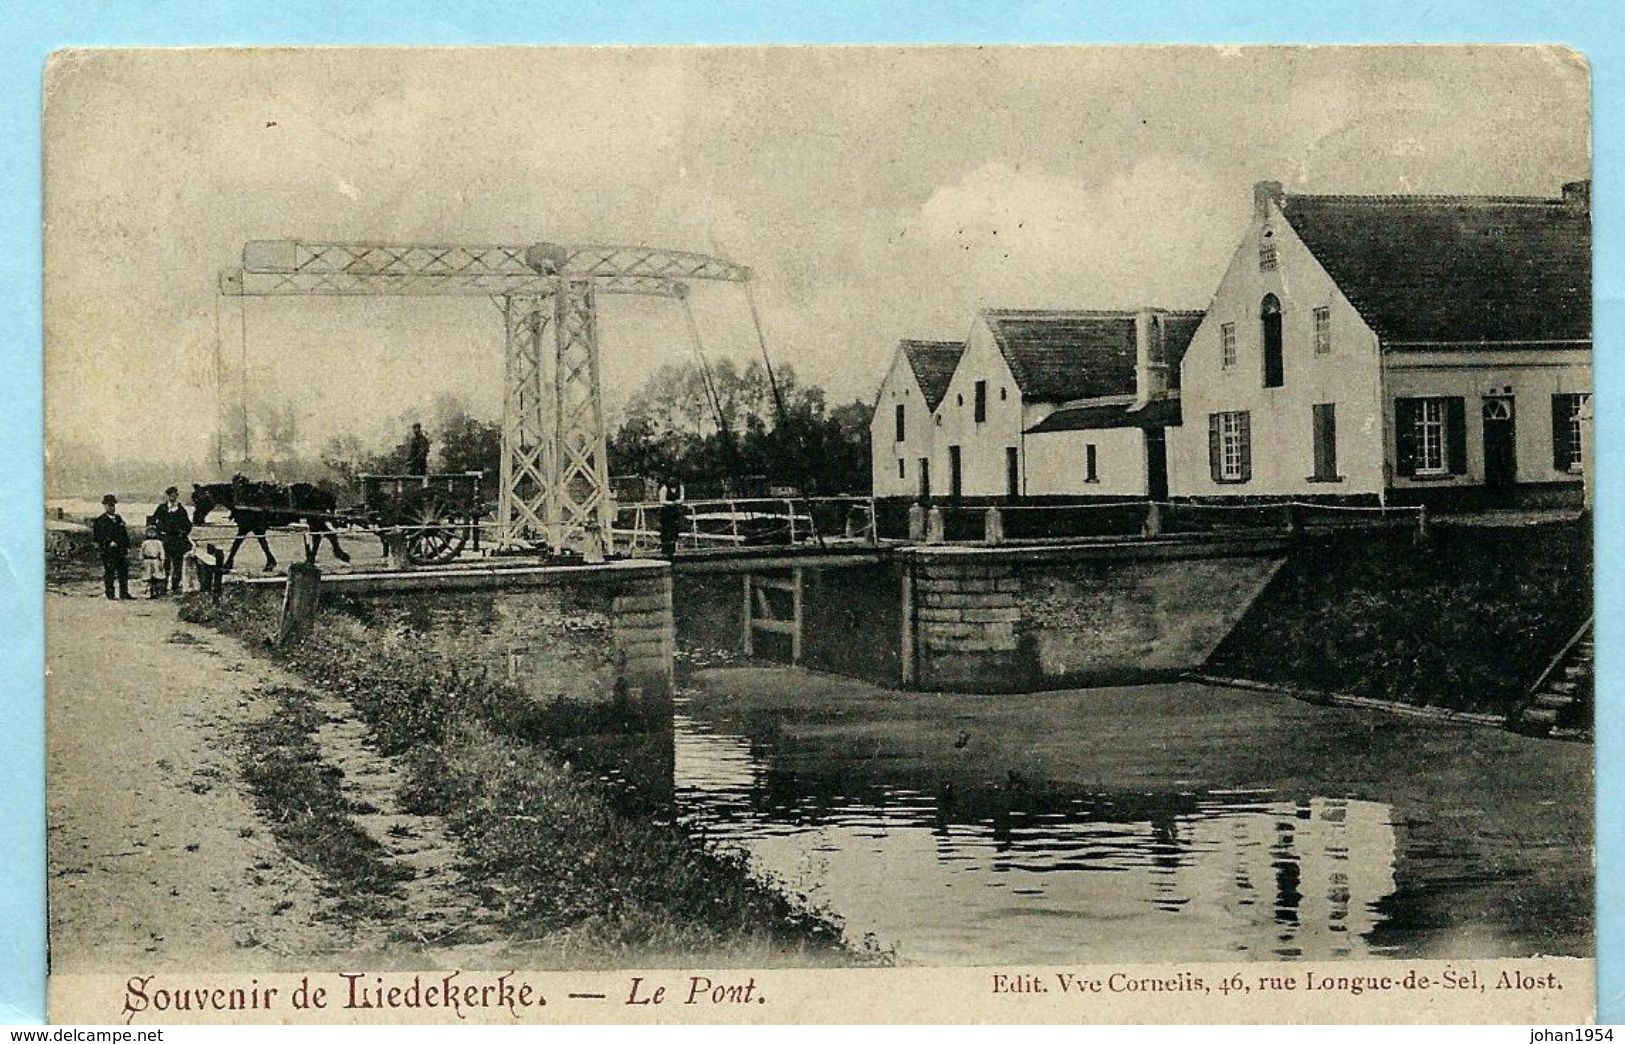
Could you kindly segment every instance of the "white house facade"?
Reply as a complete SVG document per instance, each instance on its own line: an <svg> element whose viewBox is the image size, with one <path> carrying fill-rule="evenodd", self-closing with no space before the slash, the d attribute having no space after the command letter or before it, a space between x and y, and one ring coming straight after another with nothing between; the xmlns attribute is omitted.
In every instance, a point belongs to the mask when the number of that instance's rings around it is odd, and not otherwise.
<svg viewBox="0 0 1625 1044"><path fill-rule="evenodd" d="M934 415L966 345L961 342L905 340L900 342L878 393L871 422L872 491L879 498L931 496L931 475L934 440Z"/></svg>
<svg viewBox="0 0 1625 1044"><path fill-rule="evenodd" d="M1154 497L1159 500L1167 495L1166 429L1179 424L1181 404L1177 396L1161 398L1137 410L1132 402L1063 406L1026 432L1026 495L1037 497Z"/></svg>
<svg viewBox="0 0 1625 1044"><path fill-rule="evenodd" d="M1579 494L1580 414L1590 390L1590 226L1586 185L1566 185L1563 197L1289 196L1275 182L1256 185L1254 214L1182 362L1182 424L1168 434L1171 493L1183 497L1298 497L1436 501Z"/></svg>
<svg viewBox="0 0 1625 1044"><path fill-rule="evenodd" d="M1144 308L1138 311L986 310L979 313L966 340L964 353L934 415L933 471L943 479L934 492L948 498L1073 497L1145 495L1148 480L1148 444L1154 443L1160 456L1160 428L1178 415L1161 406L1146 413L1137 412L1176 393L1171 378L1200 314Z"/></svg>

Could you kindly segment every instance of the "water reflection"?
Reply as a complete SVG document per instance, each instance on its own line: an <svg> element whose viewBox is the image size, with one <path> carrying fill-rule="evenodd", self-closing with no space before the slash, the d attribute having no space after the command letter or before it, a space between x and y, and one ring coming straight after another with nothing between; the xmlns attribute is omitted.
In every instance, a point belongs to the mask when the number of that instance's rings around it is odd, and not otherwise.
<svg viewBox="0 0 1625 1044"><path fill-rule="evenodd" d="M870 932L904 962L921 964L1253 958L1348 958L1382 952L1366 939L1381 920L1377 903L1394 892L1395 831L1388 805L1333 797L1294 802L1258 791L1140 795L1034 796L1013 785L976 794L926 793L882 785L853 790L827 778L805 779L773 769L770 756L741 737L723 733L678 713L673 734L676 814L720 843L745 849L756 867L843 916L854 938Z"/></svg>

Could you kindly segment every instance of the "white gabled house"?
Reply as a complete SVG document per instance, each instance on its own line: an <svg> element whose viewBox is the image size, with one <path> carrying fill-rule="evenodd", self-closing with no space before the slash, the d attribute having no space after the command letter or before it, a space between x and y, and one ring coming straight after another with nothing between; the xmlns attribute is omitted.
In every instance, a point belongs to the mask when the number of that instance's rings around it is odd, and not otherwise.
<svg viewBox="0 0 1625 1044"><path fill-rule="evenodd" d="M1143 495L1163 482L1162 429L1178 419L1175 372L1201 314L1148 308L1137 310L984 310L976 317L962 356L935 415L935 466L944 479L939 493L950 498L1071 497Z"/></svg>
<svg viewBox="0 0 1625 1044"><path fill-rule="evenodd" d="M879 498L908 497L927 498L932 494L931 474L934 440L933 414L943 397L965 347L962 342L901 340L878 393L871 421L872 492Z"/></svg>
<svg viewBox="0 0 1625 1044"><path fill-rule="evenodd" d="M1589 183L1566 184L1561 197L1291 195L1268 181L1255 187L1254 215L1183 358L1180 386L1183 425L1169 429L1170 492L1179 497L1305 497L1446 503L1579 499L1583 461L1580 429L1591 386L1590 243Z"/></svg>

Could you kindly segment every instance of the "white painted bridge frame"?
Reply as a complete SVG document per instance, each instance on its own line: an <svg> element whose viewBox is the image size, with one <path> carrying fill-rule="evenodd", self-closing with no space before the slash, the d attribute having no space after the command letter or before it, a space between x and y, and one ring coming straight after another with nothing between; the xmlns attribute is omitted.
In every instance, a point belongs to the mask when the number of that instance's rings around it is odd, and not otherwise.
<svg viewBox="0 0 1625 1044"><path fill-rule="evenodd" d="M502 449L497 542L504 547L526 547L541 539L553 550L570 549L586 555L611 547L614 516L609 487L607 437L601 391L597 296L604 293L650 295L687 301L688 280L714 280L745 284L749 298L749 268L711 255L643 246L531 244L527 246L324 242L276 240L245 243L242 266L221 272L220 294L241 299L260 296L487 296L501 309L505 332Z"/></svg>

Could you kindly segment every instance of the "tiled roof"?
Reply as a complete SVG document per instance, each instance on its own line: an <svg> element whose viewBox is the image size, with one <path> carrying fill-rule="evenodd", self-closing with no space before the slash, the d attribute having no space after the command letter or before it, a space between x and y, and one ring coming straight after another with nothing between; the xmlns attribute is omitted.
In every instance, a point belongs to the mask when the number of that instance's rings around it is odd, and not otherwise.
<svg viewBox="0 0 1625 1044"><path fill-rule="evenodd" d="M1135 393L1135 311L1026 311L986 310L982 314L1026 401L1049 402ZM1164 351L1174 372L1202 315L1198 312L1159 312L1164 328Z"/></svg>
<svg viewBox="0 0 1625 1044"><path fill-rule="evenodd" d="M1591 233L1589 207L1584 201L1525 197L1284 195L1280 206L1286 219L1372 329L1386 342L1587 341L1591 338Z"/></svg>
<svg viewBox="0 0 1625 1044"><path fill-rule="evenodd" d="M899 343L925 397L927 411L934 411L944 396L965 347L964 342L911 340L905 339Z"/></svg>
<svg viewBox="0 0 1625 1044"><path fill-rule="evenodd" d="M1168 387L1176 389L1180 387L1181 362L1205 313L1198 311L1184 311L1162 313L1162 328L1164 332L1164 347L1168 368Z"/></svg>
<svg viewBox="0 0 1625 1044"><path fill-rule="evenodd" d="M1115 428L1160 428L1182 424L1180 399L1154 399L1139 410L1133 410L1131 403L1123 403L1063 408L1051 414L1038 424L1025 430L1027 434Z"/></svg>

